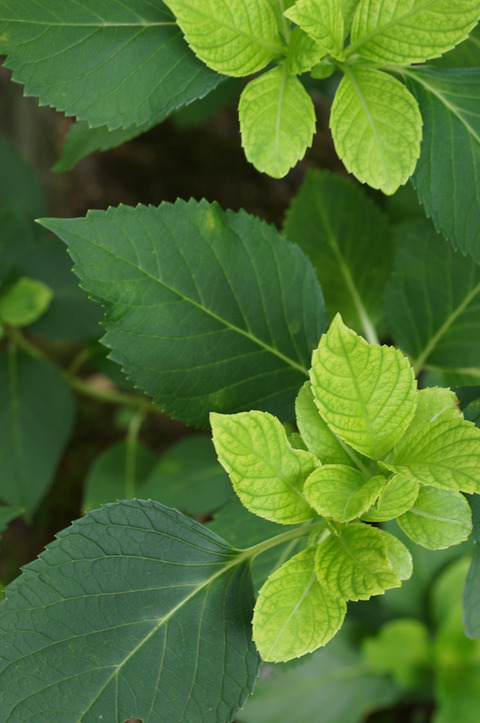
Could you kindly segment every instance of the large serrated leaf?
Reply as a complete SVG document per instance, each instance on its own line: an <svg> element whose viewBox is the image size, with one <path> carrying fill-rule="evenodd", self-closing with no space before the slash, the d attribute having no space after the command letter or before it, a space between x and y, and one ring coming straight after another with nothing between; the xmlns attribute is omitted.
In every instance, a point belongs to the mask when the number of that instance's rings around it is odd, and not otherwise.
<svg viewBox="0 0 480 723"><path fill-rule="evenodd" d="M353 523L340 528L336 534L331 534L316 548L315 567L318 580L333 594L344 600L367 600L373 595L381 594L387 589L400 586L401 578L397 574L387 553L386 541L381 530L359 523Z"/></svg>
<svg viewBox="0 0 480 723"><path fill-rule="evenodd" d="M0 498L9 504L23 507L30 513L35 509L51 483L62 452L70 435L74 418L74 400L70 389L60 373L50 362L29 357L12 347L8 352L0 355L0 463Z"/></svg>
<svg viewBox="0 0 480 723"><path fill-rule="evenodd" d="M221 415L212 413L210 417L215 448L220 462L228 472L235 490L244 505L252 512L268 520L285 524L295 524L308 520L316 515L303 495L303 483L319 463L309 452L292 448L288 442L285 430L277 419L270 414L254 411L231 415Z"/></svg>
<svg viewBox="0 0 480 723"><path fill-rule="evenodd" d="M261 69L282 52L282 46L278 34L277 21L268 0L244 0L240 3L235 0L164 0L165 4L172 10L190 46L199 58L211 68L226 75L237 77L249 75Z"/></svg>
<svg viewBox="0 0 480 723"><path fill-rule="evenodd" d="M399 351L391 347L369 344L342 323L341 317L337 314L327 333L322 336L318 349L313 353L311 375L312 391L321 414L331 429L344 441L366 456L380 460L403 435L413 417L416 404L416 385L412 369L407 360Z"/></svg>
<svg viewBox="0 0 480 723"><path fill-rule="evenodd" d="M345 76L338 87L331 110L330 125L336 150L347 169L361 181L390 195L406 182L414 171L420 152L420 143L422 136L422 119L415 99L402 83L382 71L361 66L344 66Z"/></svg>
<svg viewBox="0 0 480 723"><path fill-rule="evenodd" d="M0 628L2 632L2 660L0 666L0 684L2 691L2 716L13 723L21 723L47 709L51 720L116 721L140 717L145 723L182 723L188 719L212 722L231 720L251 692L258 669L258 658L251 640L250 620L253 598L247 560L239 561L239 553L198 523L155 502L133 501L108 505L90 513L59 534L58 539L5 590L6 600L0 605ZM52 711L60 711L54 719Z"/></svg>
<svg viewBox="0 0 480 723"><path fill-rule="evenodd" d="M428 59L442 54L464 40L478 21L480 14L478 0L459 0L455 2L448 0L360 0L353 22L351 36L351 53L358 53L371 60L385 64L389 63L407 64L423 62Z"/></svg>
<svg viewBox="0 0 480 723"><path fill-rule="evenodd" d="M420 201L424 204L427 214L432 217L437 229L447 237L454 247L480 261L480 206L478 202L480 170L480 115L478 104L480 89L480 68L457 70L418 68L404 71L407 85L418 101L424 122L424 136L420 157L413 179Z"/></svg>
<svg viewBox="0 0 480 723"><path fill-rule="evenodd" d="M400 472L424 485L457 491L480 493L480 431L472 423L459 418L440 418L423 425L413 426L412 431L408 431L388 455L388 462L384 463L390 470Z"/></svg>
<svg viewBox="0 0 480 723"><path fill-rule="evenodd" d="M454 491L421 486L414 506L409 511L397 518L397 522L405 534L416 543L431 550L442 549L461 543L469 537L472 528L471 511L467 500L462 494Z"/></svg>
<svg viewBox="0 0 480 723"><path fill-rule="evenodd" d="M42 104L49 104L94 126L108 125L110 129L160 121L177 108L205 95L219 82L220 78L196 59L183 40L171 14L162 1L136 0L38 0L34 3L29 0L3 0L0 4L0 53L8 55L6 65L13 70L13 78L24 84L26 95L38 96Z"/></svg>
<svg viewBox="0 0 480 723"><path fill-rule="evenodd" d="M318 583L314 569L315 553L314 548L308 548L292 558L270 576L260 591L255 607L253 621L253 637L261 655L265 661L280 662L290 660L315 650L329 641L341 626L346 612L345 602L337 598L324 587Z"/></svg>
<svg viewBox="0 0 480 723"><path fill-rule="evenodd" d="M328 313L333 317L336 312L340 312L346 324L371 336L375 335L375 325L383 315L383 300L385 284L389 276L393 257L393 243L387 218L380 209L359 187L335 174L325 171L309 171L304 183L287 213L284 228L286 236L302 248L315 266L322 288Z"/></svg>
<svg viewBox="0 0 480 723"><path fill-rule="evenodd" d="M177 201L174 205L163 203L159 208L138 206L89 212L85 219L42 221L68 243L83 285L108 307L104 344L112 348L111 358L120 363L135 382L186 423L208 426L209 411L232 412L254 408L266 409L282 417L292 416L295 395L306 376L312 348L317 344L324 325L323 298L313 269L300 250L283 240L274 228L244 213L223 212L216 204Z"/></svg>
<svg viewBox="0 0 480 723"><path fill-rule="evenodd" d="M286 64L272 69L249 82L244 89L240 97L239 112L241 135L246 157L258 170L276 178L281 178L303 157L307 148L311 146L315 127L315 112L312 100L298 78L288 74Z"/></svg>
<svg viewBox="0 0 480 723"><path fill-rule="evenodd" d="M293 6L285 12L285 16L301 27L306 32L330 54L337 58L341 58L344 34L344 22L340 0L298 0Z"/></svg>

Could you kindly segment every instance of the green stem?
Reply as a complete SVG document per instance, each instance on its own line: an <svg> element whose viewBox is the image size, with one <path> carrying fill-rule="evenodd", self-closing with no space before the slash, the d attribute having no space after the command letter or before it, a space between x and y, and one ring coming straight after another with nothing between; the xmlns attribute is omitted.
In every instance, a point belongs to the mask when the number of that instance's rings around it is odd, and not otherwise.
<svg viewBox="0 0 480 723"><path fill-rule="evenodd" d="M242 553L237 560L237 563L246 559L253 559L258 555L285 543L305 536L311 534L314 529L325 525L324 519L318 520L309 521L300 526L250 547L241 551Z"/></svg>

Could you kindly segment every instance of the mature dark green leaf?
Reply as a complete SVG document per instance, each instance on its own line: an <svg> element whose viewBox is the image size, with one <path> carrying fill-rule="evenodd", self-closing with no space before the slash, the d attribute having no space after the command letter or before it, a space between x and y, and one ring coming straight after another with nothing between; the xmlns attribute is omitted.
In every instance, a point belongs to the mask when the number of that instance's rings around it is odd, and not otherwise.
<svg viewBox="0 0 480 723"><path fill-rule="evenodd" d="M268 521L249 512L242 504L238 498L234 497L231 501L215 514L213 520L206 525L236 548L246 548L285 532L284 525ZM268 550L255 558L252 564L252 576L255 590L258 591L270 574L292 556L304 549L306 538L301 537Z"/></svg>
<svg viewBox="0 0 480 723"><path fill-rule="evenodd" d="M0 532L4 531L12 520L23 514L24 509L19 507L5 506L0 506Z"/></svg>
<svg viewBox="0 0 480 723"><path fill-rule="evenodd" d="M313 269L300 250L281 238L274 228L245 213L223 212L216 204L192 201L151 207L128 207L90 212L85 219L49 219L42 222L67 242L84 287L107 306L105 345L112 349L111 358L120 363L137 384L177 417L190 424L208 425L208 411L232 412L255 408L266 409L284 418L292 416L295 395L307 374L311 352L324 328L323 298Z"/></svg>
<svg viewBox="0 0 480 723"><path fill-rule="evenodd" d="M348 631L343 628L325 647L293 665L266 666L263 670L263 675L245 709L236 716L239 723L281 723L288 721L299 723L312 723L321 720L321 723L360 723L368 712L392 704L399 696L399 692L388 677L370 672L360 654L348 639Z"/></svg>
<svg viewBox="0 0 480 723"><path fill-rule="evenodd" d="M0 137L0 210L11 206L22 209L33 217L43 215L46 211L45 199L40 185L31 169L10 143Z"/></svg>
<svg viewBox="0 0 480 723"><path fill-rule="evenodd" d="M454 369L467 372L477 379L480 373L480 268L451 248L434 230L431 224L425 221L414 221L399 227L397 235L397 255L391 279L387 285L385 309L389 332L397 345L411 358L417 371L424 369Z"/></svg>
<svg viewBox="0 0 480 723"><path fill-rule="evenodd" d="M205 435L193 435L180 440L165 452L146 478L141 489L141 496L157 500L169 506L177 508L190 515L208 514L218 509L234 495L230 479L218 461L211 438Z"/></svg>
<svg viewBox="0 0 480 723"><path fill-rule="evenodd" d="M108 125L110 129L159 122L174 110L209 92L219 81L219 76L197 60L186 44L170 12L161 0L49 0L0 0L0 52L8 56L6 66L13 70L13 79L24 84L26 95L38 96L41 103L51 105L94 126Z"/></svg>
<svg viewBox="0 0 480 723"><path fill-rule="evenodd" d="M35 333L56 339L79 341L98 338L100 330L98 324L102 317L100 309L88 299L87 294L79 288L78 281L71 271L71 264L62 244L33 223L30 217L14 209L0 210L0 286L12 284L22 277L27 276L44 282L55 294L47 312L29 329Z"/></svg>
<svg viewBox="0 0 480 723"><path fill-rule="evenodd" d="M2 717L12 723L21 723L47 709L50 721L120 721L140 717L144 723L183 723L188 720L209 723L231 720L254 686L259 660L251 639L250 621L253 603L248 561L203 526L175 511L151 501L130 501L109 505L89 513L63 532L5 591L6 599L1 605L2 659L0 666L0 685L2 692Z"/></svg>
<svg viewBox="0 0 480 723"><path fill-rule="evenodd" d="M158 460L158 456L148 448L136 440L131 444L126 440L121 440L104 451L95 458L88 471L84 490L82 507L84 511L99 507L103 504L137 497L150 498L150 495L144 495L141 488L146 478Z"/></svg>
<svg viewBox="0 0 480 723"><path fill-rule="evenodd" d="M3 501L23 507L30 513L35 509L52 481L60 456L69 437L74 418L74 402L69 387L55 367L48 362L29 357L12 349L0 356L0 463L0 496Z"/></svg>
<svg viewBox="0 0 480 723"><path fill-rule="evenodd" d="M368 334L383 315L383 292L393 259L393 246L387 218L359 187L336 175L325 171L309 171L306 180L287 214L284 226L284 234L303 249L315 266L323 291L328 312L331 317L340 312L346 324Z"/></svg>
<svg viewBox="0 0 480 723"><path fill-rule="evenodd" d="M424 129L420 158L413 176L413 182L427 213L434 221L436 228L448 238L454 247L480 261L480 206L479 202L480 154L480 115L478 104L480 89L480 69L440 70L427 68L403 71L407 85L418 100L424 123Z"/></svg>

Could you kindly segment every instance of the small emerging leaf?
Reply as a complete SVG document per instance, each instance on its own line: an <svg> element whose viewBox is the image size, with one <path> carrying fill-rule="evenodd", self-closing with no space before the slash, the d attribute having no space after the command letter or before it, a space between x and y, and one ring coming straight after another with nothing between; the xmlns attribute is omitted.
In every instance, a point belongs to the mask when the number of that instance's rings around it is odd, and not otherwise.
<svg viewBox="0 0 480 723"><path fill-rule="evenodd" d="M236 77L246 76L261 69L282 52L276 19L268 0L244 0L240 3L234 0L164 0L165 4L171 9L191 48L204 63L217 72Z"/></svg>
<svg viewBox="0 0 480 723"><path fill-rule="evenodd" d="M318 464L315 458L308 452L293 449L288 442L284 428L278 420L270 414L257 411L252 411L230 415L223 415L214 413L210 415L214 443L220 462L229 474L236 493L247 508L253 513L272 521L287 524L295 524L309 519L314 516L314 512L304 497L303 486L305 480Z"/></svg>
<svg viewBox="0 0 480 723"><path fill-rule="evenodd" d="M318 349L313 354L311 374L312 388L320 412L329 426L340 438L363 454L378 460L403 436L414 414L416 402L416 385L413 372L407 360L399 351L392 348L368 343L343 324L338 314L334 319L327 333L322 336Z"/></svg>
<svg viewBox="0 0 480 723"><path fill-rule="evenodd" d="M406 535L415 542L431 550L443 549L461 543L469 537L472 529L471 509L465 497L458 492L428 487L421 487L415 505L406 513L397 519L398 524Z"/></svg>
<svg viewBox="0 0 480 723"><path fill-rule="evenodd" d="M410 0L382 0L361 0L353 21L351 36L352 52L357 52L368 59L385 64L389 63L406 64L419 63L442 54L464 40L480 18L480 9L478 0Z"/></svg>
<svg viewBox="0 0 480 723"><path fill-rule="evenodd" d="M274 68L251 81L246 85L241 95L239 105L239 114L242 139L246 157L260 172L264 172L275 178L282 178L304 155L307 148L311 146L315 127L315 112L312 100L297 77L288 74L286 65Z"/></svg>
<svg viewBox="0 0 480 723"><path fill-rule="evenodd" d="M326 53L332 54L335 58L342 59L343 55L342 51L343 47L344 25L342 10L339 0L297 0L293 7L283 14L297 24L325 49Z"/></svg>
<svg viewBox="0 0 480 723"><path fill-rule="evenodd" d="M351 467L343 465L323 465L312 473L308 478L304 487L305 496L314 509L321 515L332 518L338 522L348 522L358 517L374 503L385 484L385 479L381 474L366 481L360 472Z"/></svg>
<svg viewBox="0 0 480 723"><path fill-rule="evenodd" d="M413 174L420 153L420 143L422 136L422 120L416 100L403 84L391 76L379 70L352 66L345 66L346 74L337 90L331 111L330 125L337 153L347 169L362 181L390 196Z"/></svg>
<svg viewBox="0 0 480 723"><path fill-rule="evenodd" d="M398 538L384 530L378 530L381 534L385 543L386 547L387 556L396 575L402 580L406 580L411 577L413 570L413 566L412 555L408 549Z"/></svg>
<svg viewBox="0 0 480 723"><path fill-rule="evenodd" d="M330 590L332 594L346 600L367 600L373 595L381 594L387 589L401 586L401 579L394 570L387 551L387 545L381 530L359 523L352 523L338 530L338 534L331 534L319 544L316 554L316 571L319 582Z"/></svg>
<svg viewBox="0 0 480 723"><path fill-rule="evenodd" d="M23 277L0 295L0 322L15 327L22 327L30 325L36 321L48 310L53 296L53 292L47 285L40 281L31 278Z"/></svg>
<svg viewBox="0 0 480 723"><path fill-rule="evenodd" d="M362 515L362 519L372 522L378 522L391 520L405 513L413 506L418 495L419 487L418 481L402 474L395 474L387 483L380 495L376 503Z"/></svg>
<svg viewBox="0 0 480 723"><path fill-rule="evenodd" d="M315 552L312 547L296 555L270 576L260 591L254 611L253 622L253 638L264 661L283 662L313 651L328 642L341 626L346 610L345 602L340 600L317 581L314 564Z"/></svg>
<svg viewBox="0 0 480 723"><path fill-rule="evenodd" d="M288 73L292 75L299 75L310 70L325 54L325 50L308 35L298 26L293 28L290 35L286 65ZM332 67L332 73L334 68Z"/></svg>

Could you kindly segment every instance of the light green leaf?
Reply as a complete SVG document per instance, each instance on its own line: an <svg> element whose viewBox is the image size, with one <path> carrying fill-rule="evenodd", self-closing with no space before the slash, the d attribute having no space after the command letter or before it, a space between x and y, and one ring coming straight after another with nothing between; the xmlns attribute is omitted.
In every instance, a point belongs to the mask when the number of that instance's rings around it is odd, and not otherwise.
<svg viewBox="0 0 480 723"><path fill-rule="evenodd" d="M289 75L285 64L268 71L248 83L241 94L239 105L240 128L246 157L260 172L264 172L275 178L282 178L301 159L312 142L315 129L315 112L312 100L298 78L294 76Z"/></svg>
<svg viewBox="0 0 480 723"><path fill-rule="evenodd" d="M381 493L376 503L362 515L362 519L371 522L379 522L391 520L406 512L413 506L418 495L419 488L419 484L416 480L401 474L395 474L388 481L384 489Z"/></svg>
<svg viewBox="0 0 480 723"><path fill-rule="evenodd" d="M375 326L383 315L384 293L385 283L389 277L393 258L393 242L387 218L380 209L365 193L363 189L336 174L325 171L308 171L304 183L287 213L283 231L288 239L298 244L311 260L316 269L325 299L327 311L332 318L339 311L347 325L367 334L367 338L375 337Z"/></svg>
<svg viewBox="0 0 480 723"><path fill-rule="evenodd" d="M121 440L98 455L93 461L88 470L83 493L82 510L86 511L100 507L106 503L139 497L148 499L152 496L140 491L146 477L158 460L157 455L148 448L137 441L134 445L125 440Z"/></svg>
<svg viewBox="0 0 480 723"><path fill-rule="evenodd" d="M330 53L334 57L341 60L343 56L344 23L340 0L299 0L283 14L298 25L325 49L325 53Z"/></svg>
<svg viewBox="0 0 480 723"><path fill-rule="evenodd" d="M337 314L327 333L322 336L318 349L313 353L311 375L312 389L320 412L331 429L344 441L366 456L380 460L404 434L414 414L416 403L416 385L413 372L406 358L397 350L391 347L369 344L342 323L341 317Z"/></svg>
<svg viewBox="0 0 480 723"><path fill-rule="evenodd" d="M370 669L378 674L389 674L401 688L406 689L411 688L416 689L426 683L426 676L432 662L432 650L429 631L425 624L416 619L400 619L387 622L376 637L370 637L363 641L362 650Z"/></svg>
<svg viewBox="0 0 480 723"><path fill-rule="evenodd" d="M47 310L53 297L53 292L47 285L40 281L26 277L22 277L13 285L0 292L0 322L15 327L21 327L28 326L38 320Z"/></svg>
<svg viewBox="0 0 480 723"><path fill-rule="evenodd" d="M480 431L471 422L458 418L440 418L430 423L416 428L407 433L389 454L385 466L389 469L400 472L424 485L464 492L480 492Z"/></svg>
<svg viewBox="0 0 480 723"><path fill-rule="evenodd" d="M344 21L345 35L348 35L350 31L354 15L359 4L360 0L340 0Z"/></svg>
<svg viewBox="0 0 480 723"><path fill-rule="evenodd" d="M212 413L210 417L215 448L220 462L229 474L235 491L247 509L265 519L286 524L296 524L315 516L303 493L303 485L305 480L318 464L317 460L309 453L302 450L294 450L288 442L285 430L278 419L269 414L257 411L253 411L230 415L221 415Z"/></svg>
<svg viewBox="0 0 480 723"><path fill-rule="evenodd" d="M476 68L480 67L480 25L477 25L472 31L466 40L465 40L448 53L431 61L429 64L439 68Z"/></svg>
<svg viewBox="0 0 480 723"><path fill-rule="evenodd" d="M381 530L359 523L351 523L331 534L319 544L316 552L315 565L318 581L334 595L346 600L367 600L373 595L382 594L386 589L401 586L401 579L394 570L388 554L386 542Z"/></svg>
<svg viewBox="0 0 480 723"><path fill-rule="evenodd" d="M14 71L12 78L25 85L25 94L39 97L42 105L51 105L80 120L87 120L91 126L107 125L111 129L161 121L174 110L206 94L219 83L220 78L196 59L183 40L171 14L160 0L154 3L147 0L35 0L2 0L0 8L0 53L8 55L6 66Z"/></svg>
<svg viewBox="0 0 480 723"><path fill-rule="evenodd" d="M201 434L183 438L167 449L146 477L138 497L155 499L170 507L174 507L192 516L209 514L218 509L233 496L232 485L226 473L218 462L210 436Z"/></svg>
<svg viewBox="0 0 480 723"><path fill-rule="evenodd" d="M406 535L418 544L431 550L442 549L461 543L469 537L472 529L471 511L467 500L462 494L454 491L421 486L415 505L406 513L397 518L397 522Z"/></svg>
<svg viewBox="0 0 480 723"><path fill-rule="evenodd" d="M34 718L40 710L58 711L57 720L96 722L102 719L116 721L139 718L146 723L162 720L175 723L201 718L205 723L232 720L253 689L259 663L251 638L252 591L247 559L239 560L239 553L200 524L155 502L131 501L108 505L87 515L59 534L39 558L25 567L23 574L6 589L6 600L0 605L0 628L2 632L2 657L0 668L3 719L22 721ZM175 680L175 695L170 694Z"/></svg>
<svg viewBox="0 0 480 723"><path fill-rule="evenodd" d="M478 0L459 0L453 3L449 0L361 0L352 24L350 53L358 53L367 58L383 64L391 63L404 64L419 63L442 54L452 48L466 38L479 19L480 11Z"/></svg>
<svg viewBox="0 0 480 723"><path fill-rule="evenodd" d="M366 481L360 472L348 466L336 464L327 464L317 469L307 478L304 488L305 495L310 505L321 515L332 518L338 522L348 522L358 517L374 503L385 484L385 477L378 475Z"/></svg>
<svg viewBox="0 0 480 723"><path fill-rule="evenodd" d="M253 638L264 661L283 662L313 651L327 643L341 626L346 612L345 602L338 599L323 586L318 583L314 569L315 555L314 548L309 548L292 558L274 573L266 582L260 591L254 611L253 622Z"/></svg>
<svg viewBox="0 0 480 723"><path fill-rule="evenodd" d="M480 207L478 203L480 168L480 115L478 104L480 89L480 68L440 70L428 68L403 70L407 85L418 101L424 122L424 140L422 145L420 159L413 177L413 183L428 215L432 217L436 228L446 236L455 248L471 256L480 263Z"/></svg>
<svg viewBox="0 0 480 723"><path fill-rule="evenodd" d="M299 75L312 69L325 54L325 50L300 28L296 25L291 32L289 40L288 53L286 64L287 72L292 75Z"/></svg>
<svg viewBox="0 0 480 723"><path fill-rule="evenodd" d="M367 670L364 659L348 634L348 620L326 647L292 664L263 665L261 676L256 684L254 693L243 710L237 714L236 720L240 723L316 723L321 710L321 723L363 723L370 712L379 709L388 708L398 699L398 690L391 680L384 675L379 675Z"/></svg>
<svg viewBox="0 0 480 723"><path fill-rule="evenodd" d="M336 150L347 169L361 181L391 196L414 172L419 153L422 135L422 119L415 99L402 83L384 72L359 66L344 66L345 76L338 87L331 110L330 125Z"/></svg>
<svg viewBox="0 0 480 723"><path fill-rule="evenodd" d="M284 418L292 417L294 397L307 376L311 350L317 343L324 326L323 299L314 271L300 250L282 238L276 229L243 212L224 212L217 204L193 201L150 207L138 206L89 212L85 219L52 219L41 222L67 241L83 285L108 308L104 344L113 349L110 357L122 365L125 372L169 411L189 424L208 426L209 411L236 412L244 409L263 408Z"/></svg>
<svg viewBox="0 0 480 723"><path fill-rule="evenodd" d="M49 362L27 356L11 347L9 351L0 355L0 465L0 498L9 504L22 507L30 514L38 505L52 481L61 455L70 435L74 418L74 400L69 387L59 371Z"/></svg>
<svg viewBox="0 0 480 723"><path fill-rule="evenodd" d="M400 227L397 236L397 254L392 276L387 285L385 297L385 310L389 323L389 331L397 345L414 360L415 367L418 372L426 368L459 370L465 368L476 369L480 376L480 267L454 250L434 231L431 223L424 221L416 221ZM444 280L439 285L438 279Z"/></svg>
<svg viewBox="0 0 480 723"><path fill-rule="evenodd" d="M413 570L413 565L412 556L409 550L397 537L382 529L379 529L385 543L386 547L387 556L394 572L402 581L407 580L411 577Z"/></svg>
<svg viewBox="0 0 480 723"><path fill-rule="evenodd" d="M260 70L283 51L280 39L278 35L277 21L268 0L245 0L239 3L234 0L170 0L164 0L165 4L171 9L191 48L204 63L217 72L236 77L245 76Z"/></svg>
<svg viewBox="0 0 480 723"><path fill-rule="evenodd" d="M319 459L322 464L346 464L351 466L355 464L353 460L355 453L340 443L321 416L314 400L310 382L306 382L301 388L297 397L295 405L297 425L308 450Z"/></svg>
<svg viewBox="0 0 480 723"><path fill-rule="evenodd" d="M408 435L416 430L430 424L438 419L446 420L450 419L455 420L464 418L459 408L459 402L454 392L448 388L431 387L423 389L417 391L417 405L413 419L408 429Z"/></svg>

